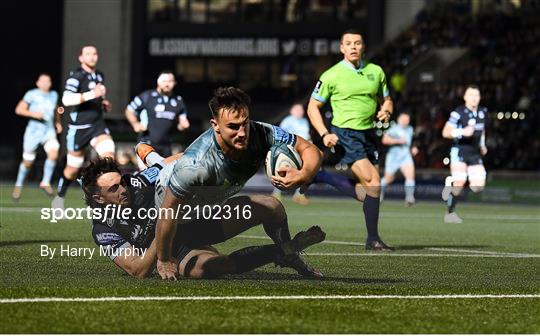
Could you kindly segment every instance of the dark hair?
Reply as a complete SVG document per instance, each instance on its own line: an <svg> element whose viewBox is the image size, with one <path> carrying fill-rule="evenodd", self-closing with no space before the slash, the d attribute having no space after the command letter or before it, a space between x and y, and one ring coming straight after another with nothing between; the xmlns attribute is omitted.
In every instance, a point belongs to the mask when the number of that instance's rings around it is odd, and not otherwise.
<svg viewBox="0 0 540 336"><path fill-rule="evenodd" d="M161 75L165 74L167 75L171 75L175 76L174 72L172 70L166 69L161 71L160 71L158 75L158 79Z"/></svg>
<svg viewBox="0 0 540 336"><path fill-rule="evenodd" d="M362 41L363 39L362 33L359 30L352 28L346 30L341 34L340 41L341 43L343 40L344 35L349 34L359 35L362 37Z"/></svg>
<svg viewBox="0 0 540 336"><path fill-rule="evenodd" d="M100 176L106 173L112 172L121 173L117 162L113 158L109 157L105 157L103 158L99 158L93 161L87 166L82 169L80 175L80 179L83 191L84 191L86 204L91 207L96 207L100 205L94 200L94 196L99 192L99 188L97 186L97 181Z"/></svg>
<svg viewBox="0 0 540 336"><path fill-rule="evenodd" d="M45 72L40 72L37 77L38 80L41 76L46 76L50 78L52 81L52 77L49 73Z"/></svg>
<svg viewBox="0 0 540 336"><path fill-rule="evenodd" d="M83 53L84 48L91 47L97 50L97 47L96 46L91 44L86 44L88 45L83 45L80 50L80 55L84 54Z"/></svg>
<svg viewBox="0 0 540 336"><path fill-rule="evenodd" d="M474 89L480 91L480 89L478 85L474 84L469 84L465 86L465 90L463 91L466 91L468 89Z"/></svg>
<svg viewBox="0 0 540 336"><path fill-rule="evenodd" d="M247 110L251 102L251 98L245 92L238 88L234 87L219 87L214 91L214 95L209 102L208 105L212 113L213 118L219 119L219 111L222 109L243 110Z"/></svg>

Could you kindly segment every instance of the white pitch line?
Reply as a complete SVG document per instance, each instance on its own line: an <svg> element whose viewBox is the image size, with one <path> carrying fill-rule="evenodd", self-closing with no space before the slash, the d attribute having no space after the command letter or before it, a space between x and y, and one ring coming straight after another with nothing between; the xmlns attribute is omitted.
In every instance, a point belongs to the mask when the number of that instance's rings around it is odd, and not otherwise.
<svg viewBox="0 0 540 336"><path fill-rule="evenodd" d="M449 252L475 253L479 254L490 255L508 256L519 257L539 257L540 255L534 254L522 253L500 252L491 251L475 250L464 249L442 248L428 248L428 250L436 251Z"/></svg>
<svg viewBox="0 0 540 336"><path fill-rule="evenodd" d="M304 255L313 256L351 256L374 257L452 257L487 258L516 258L520 259L531 258L540 258L540 255L509 255L487 254L449 254L409 253L343 253L319 253L307 253Z"/></svg>
<svg viewBox="0 0 540 336"><path fill-rule="evenodd" d="M29 303L69 302L107 302L130 301L229 301L284 300L338 300L371 299L379 300L382 299L413 299L417 300L434 299L493 299L530 298L535 299L540 298L540 294L441 294L439 295L301 295L279 296L187 296L183 297L179 296L147 296L139 297L135 296L123 297L91 297L87 298L81 297L70 298L66 297L24 298L12 298L0 299L0 304Z"/></svg>

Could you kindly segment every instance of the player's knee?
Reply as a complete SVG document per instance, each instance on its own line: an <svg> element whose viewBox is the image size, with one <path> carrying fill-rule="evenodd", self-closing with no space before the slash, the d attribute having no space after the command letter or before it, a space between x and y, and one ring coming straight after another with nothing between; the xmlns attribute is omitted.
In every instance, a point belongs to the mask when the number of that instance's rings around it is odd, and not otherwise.
<svg viewBox="0 0 540 336"><path fill-rule="evenodd" d="M34 152L23 152L22 159L23 157L23 164L26 168L30 168L32 165L36 157L36 153Z"/></svg>
<svg viewBox="0 0 540 336"><path fill-rule="evenodd" d="M56 150L51 151L47 152L47 159L52 161L56 161L58 158L58 151Z"/></svg>
<svg viewBox="0 0 540 336"><path fill-rule="evenodd" d="M43 145L44 150L47 154L47 158L50 160L56 160L58 156L58 153L60 146L59 142L55 139L50 139Z"/></svg>
<svg viewBox="0 0 540 336"><path fill-rule="evenodd" d="M83 166L84 162L84 156L78 156L68 153L67 156L67 163L66 161L67 166L66 167L67 173L73 173L74 171L75 175L82 166Z"/></svg>
<svg viewBox="0 0 540 336"><path fill-rule="evenodd" d="M485 181L471 181L470 186L471 191L475 192L476 193L483 191L485 187Z"/></svg>
<svg viewBox="0 0 540 336"><path fill-rule="evenodd" d="M111 157L114 155L115 149L115 145L113 140L109 138L108 138L101 141L96 144L95 149L99 156L102 157Z"/></svg>
<svg viewBox="0 0 540 336"><path fill-rule="evenodd" d="M256 201L262 208L264 213L261 219L268 218L270 215L273 219L282 218L286 218L286 212L284 207L282 203L276 198L272 196L260 196Z"/></svg>

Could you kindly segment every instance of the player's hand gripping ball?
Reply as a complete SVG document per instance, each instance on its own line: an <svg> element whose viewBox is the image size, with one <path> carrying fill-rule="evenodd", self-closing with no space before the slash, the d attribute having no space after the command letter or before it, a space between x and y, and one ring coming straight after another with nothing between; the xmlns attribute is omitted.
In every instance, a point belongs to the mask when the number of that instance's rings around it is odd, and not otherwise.
<svg viewBox="0 0 540 336"><path fill-rule="evenodd" d="M266 174L269 180L272 180L272 176L278 176L278 172L281 168L285 167L289 167L300 170L302 167L302 160L298 152L294 148L293 146L281 143L279 143L271 147L267 154L265 164L265 168Z"/></svg>

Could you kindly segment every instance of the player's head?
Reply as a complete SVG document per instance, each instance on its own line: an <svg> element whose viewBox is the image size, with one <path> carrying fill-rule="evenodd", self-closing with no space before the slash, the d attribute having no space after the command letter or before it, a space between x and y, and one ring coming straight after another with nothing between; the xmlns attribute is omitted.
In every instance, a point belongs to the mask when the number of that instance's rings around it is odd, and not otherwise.
<svg viewBox="0 0 540 336"><path fill-rule="evenodd" d="M118 165L114 159L109 157L95 159L86 167L81 170L81 176L82 188L85 194L86 203L91 207L102 207L107 204L128 205L130 200L129 193L122 180L120 170Z"/></svg>
<svg viewBox="0 0 540 336"><path fill-rule="evenodd" d="M469 107L477 108L479 104L481 98L480 91L479 87L476 85L468 85L465 89L464 95L463 98L465 102L465 105Z"/></svg>
<svg viewBox="0 0 540 336"><path fill-rule="evenodd" d="M299 103L295 104L290 108L290 115L296 118L300 119L304 117L304 113L305 113L303 105Z"/></svg>
<svg viewBox="0 0 540 336"><path fill-rule="evenodd" d="M217 137L220 137L225 146L235 150L246 150L249 138L249 107L251 100L249 96L242 90L234 87L219 87L214 91L214 95L209 102L209 107L212 113L211 123Z"/></svg>
<svg viewBox="0 0 540 336"><path fill-rule="evenodd" d="M344 32L341 37L340 50L346 60L352 63L358 62L361 58L364 51L364 43L363 38L360 32L353 29L349 29Z"/></svg>
<svg viewBox="0 0 540 336"><path fill-rule="evenodd" d="M170 95L172 92L176 84L175 77L172 71L162 71L159 75L157 79L157 88L159 92L166 95Z"/></svg>
<svg viewBox="0 0 540 336"><path fill-rule="evenodd" d="M98 54L97 49L95 46L91 45L86 45L81 48L81 51L79 57L79 61L81 64L93 69L97 65L98 59Z"/></svg>
<svg viewBox="0 0 540 336"><path fill-rule="evenodd" d="M406 112L402 112L398 115L397 120L397 124L401 126L401 127L405 127L409 125L410 123L410 115Z"/></svg>
<svg viewBox="0 0 540 336"><path fill-rule="evenodd" d="M50 91L52 85L52 81L50 75L46 73L41 73L36 81L36 87L40 90L46 92Z"/></svg>

